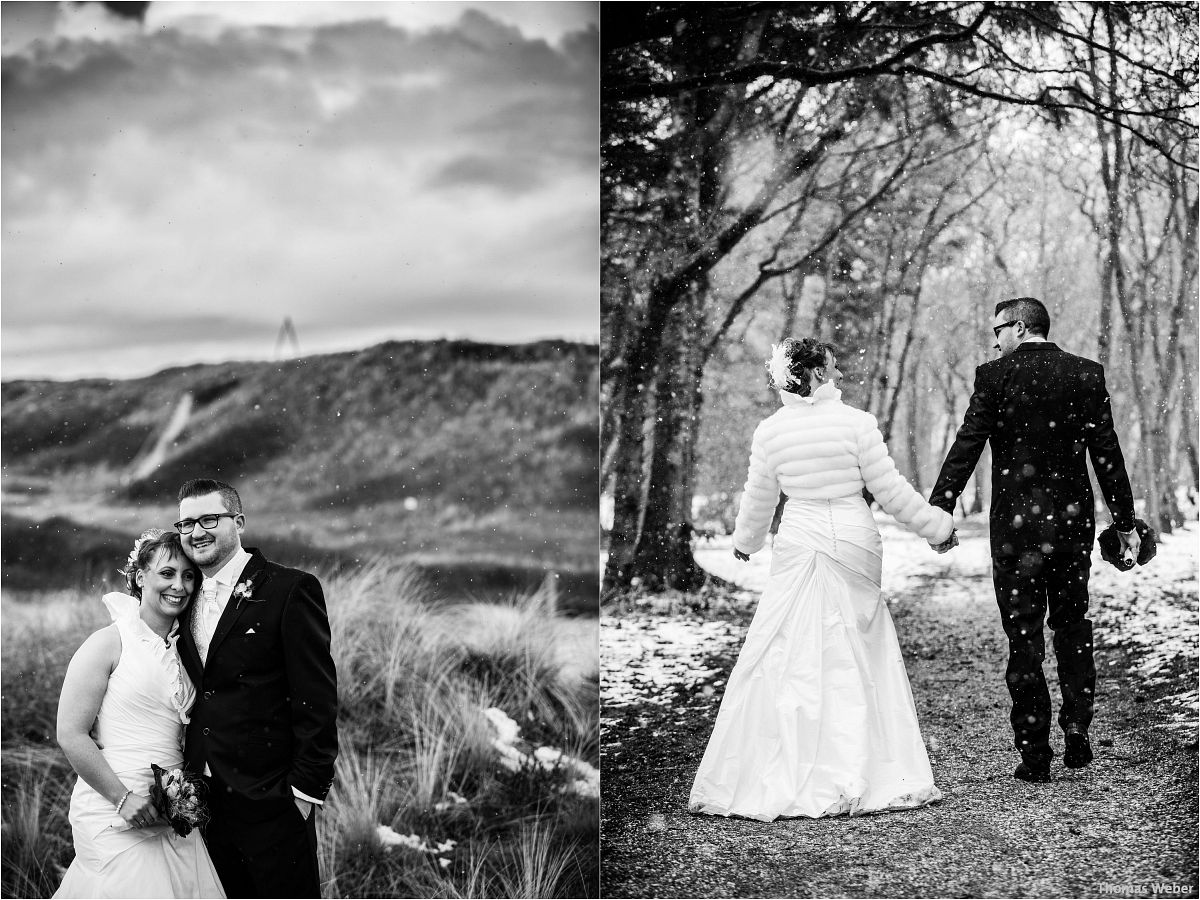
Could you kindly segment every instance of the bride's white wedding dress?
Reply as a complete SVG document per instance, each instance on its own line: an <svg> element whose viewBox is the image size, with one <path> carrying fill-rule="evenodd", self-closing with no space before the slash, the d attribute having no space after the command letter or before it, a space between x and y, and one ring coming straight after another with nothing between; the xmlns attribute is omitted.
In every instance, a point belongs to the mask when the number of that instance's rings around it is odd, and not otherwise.
<svg viewBox="0 0 1200 900"><path fill-rule="evenodd" d="M896 471L872 416L840 402L840 392L827 383L808 398L782 392L783 408L760 424L755 433L749 474L734 534L734 547L750 554L763 546L780 490L789 496L772 551L770 576L723 697L716 724L694 782L689 803L690 811L771 821L778 817L815 817L919 806L940 799L919 729L909 683L890 614L881 597L882 539L861 491L866 485L885 510L926 539L941 543L953 528L951 516L927 504Z"/></svg>
<svg viewBox="0 0 1200 900"><path fill-rule="evenodd" d="M146 796L153 781L151 763L168 768L182 765L183 727L196 693L176 654L177 625L166 643L139 618L136 598L113 592L103 599L118 628L122 644L120 660L111 674L92 734L109 765L127 788ZM198 830L180 839L167 824L143 828L126 828L110 802L79 778L71 798L69 817L76 854L54 898L225 898L220 882Z"/></svg>

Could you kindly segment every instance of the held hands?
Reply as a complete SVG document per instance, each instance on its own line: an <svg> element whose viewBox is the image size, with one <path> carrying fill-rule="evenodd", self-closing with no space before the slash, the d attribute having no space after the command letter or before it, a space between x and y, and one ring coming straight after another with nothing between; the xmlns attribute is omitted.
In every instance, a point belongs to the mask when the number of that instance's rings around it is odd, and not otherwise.
<svg viewBox="0 0 1200 900"><path fill-rule="evenodd" d="M942 555L960 544L959 540L957 536L957 530L954 529L949 538L945 541L937 544L930 542L931 549Z"/></svg>
<svg viewBox="0 0 1200 900"><path fill-rule="evenodd" d="M147 797L133 793L128 796L121 808L119 814L129 828L141 828L156 824L161 821L161 815L151 800Z"/></svg>

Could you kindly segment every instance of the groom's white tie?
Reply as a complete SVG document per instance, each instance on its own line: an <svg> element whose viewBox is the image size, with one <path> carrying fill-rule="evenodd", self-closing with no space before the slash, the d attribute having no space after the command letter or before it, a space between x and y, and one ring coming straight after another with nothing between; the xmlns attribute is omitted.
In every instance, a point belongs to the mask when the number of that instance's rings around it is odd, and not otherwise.
<svg viewBox="0 0 1200 900"><path fill-rule="evenodd" d="M204 604L203 612L206 617L210 616L218 612L217 597L218 593L217 588L217 582L204 582L201 591L201 597Z"/></svg>
<svg viewBox="0 0 1200 900"><path fill-rule="evenodd" d="M201 605L198 616L194 617L195 628L193 634L202 663L206 663L209 646L221 613L218 601L218 583L215 579L206 581L202 584L200 593Z"/></svg>

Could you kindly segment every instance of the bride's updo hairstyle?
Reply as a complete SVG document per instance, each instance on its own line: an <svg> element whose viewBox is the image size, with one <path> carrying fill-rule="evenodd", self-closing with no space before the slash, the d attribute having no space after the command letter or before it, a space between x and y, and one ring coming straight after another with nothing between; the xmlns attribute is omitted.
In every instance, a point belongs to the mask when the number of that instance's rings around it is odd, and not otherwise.
<svg viewBox="0 0 1200 900"><path fill-rule="evenodd" d="M833 345L810 338L797 339L787 338L779 344L772 346L772 356L765 362L773 388L808 397L811 392L811 375L813 370L826 367L826 353L837 354Z"/></svg>
<svg viewBox="0 0 1200 900"><path fill-rule="evenodd" d="M159 550L167 550L169 556L177 557L183 561L184 565L196 571L196 584L200 582L200 573L198 569L183 552L181 537L177 531L150 527L135 542L124 567L119 571L124 575L129 593L140 600L142 593L136 579L138 571L147 568L154 560Z"/></svg>

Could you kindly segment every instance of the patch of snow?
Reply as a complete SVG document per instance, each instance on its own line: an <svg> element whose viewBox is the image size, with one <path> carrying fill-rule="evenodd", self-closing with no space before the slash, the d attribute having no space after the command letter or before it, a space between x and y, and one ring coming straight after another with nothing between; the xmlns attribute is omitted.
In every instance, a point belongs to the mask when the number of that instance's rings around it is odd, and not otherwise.
<svg viewBox="0 0 1200 900"><path fill-rule="evenodd" d="M718 674L717 670L706 667L702 660L723 647L736 647L744 637L744 629L724 620L706 620L694 617L670 618L637 612L616 616L603 616L601 624L602 686L602 705L605 710L614 710L644 702L671 705L677 702L673 687L700 688Z"/></svg>
<svg viewBox="0 0 1200 900"><path fill-rule="evenodd" d="M415 851L439 856L443 856L452 852L457 844L455 840L447 840L433 845L426 839L414 833L405 835L397 832L389 826L379 824L375 831L377 837L384 848L389 850L399 847L405 847ZM451 861L447 859L439 859L439 864L443 867L448 866Z"/></svg>
<svg viewBox="0 0 1200 900"><path fill-rule="evenodd" d="M447 792L447 799L434 804L434 810L437 812L443 812L457 806L469 804L467 799L453 791Z"/></svg>
<svg viewBox="0 0 1200 900"><path fill-rule="evenodd" d="M1126 572L1120 572L1095 554L1090 585L1092 617L1096 624L1099 642L1129 647L1135 653L1135 668L1147 686L1175 684L1182 678L1186 682L1195 683L1200 645L1200 608L1197 585L1198 533L1197 522L1191 522L1160 539L1156 556L1147 564ZM1171 709L1170 727L1195 733L1197 717L1197 690L1171 693L1160 701Z"/></svg>
<svg viewBox="0 0 1200 900"><path fill-rule="evenodd" d="M484 714L499 734L493 740L493 744L512 745L519 739L520 729L519 725L501 709L494 707L484 710Z"/></svg>
<svg viewBox="0 0 1200 900"><path fill-rule="evenodd" d="M569 775L569 779L561 789L584 796L599 798L600 788L600 771L585 761L568 755L559 749L546 746L536 747L529 754L516 746L520 739L520 726L499 708L492 707L483 712L498 733L492 740L492 745L497 751L500 764L510 771L517 772L526 769L537 768L547 772L562 772Z"/></svg>

